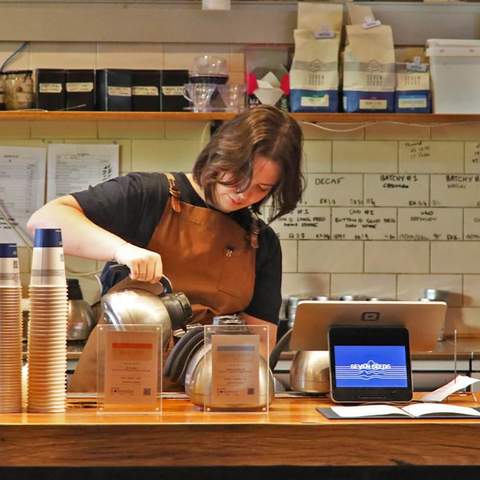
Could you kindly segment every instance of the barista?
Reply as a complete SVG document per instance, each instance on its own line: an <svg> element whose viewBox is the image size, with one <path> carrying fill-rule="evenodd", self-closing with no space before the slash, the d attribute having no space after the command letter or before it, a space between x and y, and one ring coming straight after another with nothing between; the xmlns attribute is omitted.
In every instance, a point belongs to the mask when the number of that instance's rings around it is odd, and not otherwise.
<svg viewBox="0 0 480 480"><path fill-rule="evenodd" d="M280 243L273 230L257 217L261 206L270 200L270 220L294 210L301 196L303 184L301 172L302 134L300 127L289 115L269 106L260 106L244 112L222 126L202 150L190 174L178 173L132 173L92 187L87 190L53 200L33 214L28 223L29 230L44 227L61 227L65 254L104 261L112 261L128 266L133 280L156 283L164 272L169 277L175 290L184 292L192 305L194 322L208 324L215 315L241 313L247 324L266 325L270 327L270 338L275 339L281 296L281 254ZM105 293L114 282L105 269L102 278Z"/></svg>

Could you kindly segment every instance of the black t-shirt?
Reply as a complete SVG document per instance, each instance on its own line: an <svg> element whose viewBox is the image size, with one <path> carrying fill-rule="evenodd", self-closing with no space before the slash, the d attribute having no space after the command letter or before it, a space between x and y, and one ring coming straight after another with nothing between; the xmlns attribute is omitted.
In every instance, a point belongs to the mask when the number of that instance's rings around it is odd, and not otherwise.
<svg viewBox="0 0 480 480"><path fill-rule="evenodd" d="M168 182L164 174L156 173L131 173L94 186L82 192L72 193L73 197L77 200L87 217L94 223L139 247L146 248L155 229L160 220L169 197ZM280 242L271 228L262 222L259 238L259 247L256 253L256 272L253 298L244 313L277 324L281 300L281 278L282 262ZM209 208L194 190L184 173L175 173L176 185L180 192L181 201L200 207ZM248 231L251 219L249 211L245 209L227 215Z"/></svg>

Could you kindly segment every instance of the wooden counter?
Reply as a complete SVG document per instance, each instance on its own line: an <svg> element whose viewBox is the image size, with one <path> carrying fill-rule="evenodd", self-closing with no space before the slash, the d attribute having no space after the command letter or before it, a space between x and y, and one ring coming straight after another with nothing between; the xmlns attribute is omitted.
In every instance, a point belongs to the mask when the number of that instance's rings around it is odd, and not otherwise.
<svg viewBox="0 0 480 480"><path fill-rule="evenodd" d="M0 415L0 467L22 466L67 467L188 466L271 466L278 465L315 466L480 465L480 419L442 420L327 420L314 409L329 404L325 399L311 398L281 398L275 400L268 414L241 414L203 413L184 399L167 399L163 401L164 415L98 415L92 403L73 402L65 415L21 414ZM455 404L471 405L471 397L456 397Z"/></svg>

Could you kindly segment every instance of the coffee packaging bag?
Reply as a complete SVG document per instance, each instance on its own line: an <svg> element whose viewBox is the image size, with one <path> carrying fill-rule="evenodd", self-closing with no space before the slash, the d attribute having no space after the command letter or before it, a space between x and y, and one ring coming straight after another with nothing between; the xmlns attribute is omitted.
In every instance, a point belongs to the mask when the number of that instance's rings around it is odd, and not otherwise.
<svg viewBox="0 0 480 480"><path fill-rule="evenodd" d="M428 60L422 47L415 48L399 48L395 50L396 62L396 81L395 112L404 113L431 113L431 99L430 78Z"/></svg>
<svg viewBox="0 0 480 480"><path fill-rule="evenodd" d="M364 6L350 5L349 10L351 21L358 22L363 18L362 22L346 26L347 44L344 54L343 75L343 107L346 112L394 112L395 84L395 56L392 31L390 26L381 25L379 21L375 20L369 7Z"/></svg>
<svg viewBox="0 0 480 480"><path fill-rule="evenodd" d="M341 36L343 5L319 3L301 2L298 7L298 28L294 31L295 51L290 73L290 106L292 112L338 112L339 62L339 52Z"/></svg>

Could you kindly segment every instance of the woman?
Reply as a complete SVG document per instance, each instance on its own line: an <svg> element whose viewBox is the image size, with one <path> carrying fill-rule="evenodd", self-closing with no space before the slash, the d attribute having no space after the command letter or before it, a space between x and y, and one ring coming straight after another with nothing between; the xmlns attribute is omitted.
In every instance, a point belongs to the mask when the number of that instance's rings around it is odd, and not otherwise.
<svg viewBox="0 0 480 480"><path fill-rule="evenodd" d="M280 244L272 229L256 218L261 205L271 200L272 220L294 209L301 196L303 186L301 173L302 133L297 123L286 114L272 107L261 106L242 113L221 127L198 157L191 174L131 173L80 192L53 200L33 214L28 224L30 230L41 227L61 227L65 254L123 264L129 266L131 279L156 283L164 272L171 280L175 290L184 292L192 304L195 322L209 323L214 315L241 313L247 324L271 325L270 334L274 340L281 298L281 255ZM105 292L113 281L105 273L102 277Z"/></svg>

